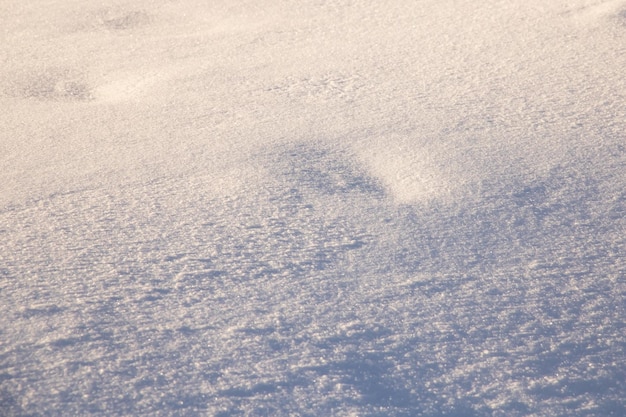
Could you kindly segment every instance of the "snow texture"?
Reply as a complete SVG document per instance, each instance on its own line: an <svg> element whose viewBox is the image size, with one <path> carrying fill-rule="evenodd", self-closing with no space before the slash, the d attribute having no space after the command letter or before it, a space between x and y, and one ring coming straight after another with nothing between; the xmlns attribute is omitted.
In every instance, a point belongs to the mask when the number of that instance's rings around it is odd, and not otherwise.
<svg viewBox="0 0 626 417"><path fill-rule="evenodd" d="M240 0L36 1L0 0L0 416L519 416L625 416L626 410L626 1L622 0L421 0Z"/></svg>

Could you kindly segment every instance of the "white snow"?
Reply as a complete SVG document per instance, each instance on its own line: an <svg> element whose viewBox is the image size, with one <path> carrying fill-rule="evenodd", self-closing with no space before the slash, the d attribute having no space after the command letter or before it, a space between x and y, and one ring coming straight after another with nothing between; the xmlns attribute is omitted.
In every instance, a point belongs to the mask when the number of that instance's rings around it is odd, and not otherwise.
<svg viewBox="0 0 626 417"><path fill-rule="evenodd" d="M626 0L511 1L497 0L443 0L112 1L44 0L33 2L2 0L0 14L0 416L66 415L123 416L626 416Z"/></svg>

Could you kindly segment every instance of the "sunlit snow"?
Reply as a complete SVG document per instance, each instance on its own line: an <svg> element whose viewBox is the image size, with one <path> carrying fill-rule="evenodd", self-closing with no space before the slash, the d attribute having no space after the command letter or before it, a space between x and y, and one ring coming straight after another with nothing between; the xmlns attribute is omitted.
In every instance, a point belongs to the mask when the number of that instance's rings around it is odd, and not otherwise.
<svg viewBox="0 0 626 417"><path fill-rule="evenodd" d="M626 409L626 0L298 0L156 0L152 1L0 0L0 416L625 416Z"/></svg>

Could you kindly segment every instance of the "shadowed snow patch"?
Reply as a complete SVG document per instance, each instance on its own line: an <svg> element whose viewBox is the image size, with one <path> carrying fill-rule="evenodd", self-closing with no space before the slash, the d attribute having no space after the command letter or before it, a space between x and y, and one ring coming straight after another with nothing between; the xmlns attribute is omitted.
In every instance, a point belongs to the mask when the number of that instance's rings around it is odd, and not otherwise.
<svg viewBox="0 0 626 417"><path fill-rule="evenodd" d="M616 17L623 22L626 20L626 2L623 0L610 0L608 1L601 1L588 5L583 6L570 11L567 14L578 23L588 25L592 25L596 24L600 21L609 18Z"/></svg>
<svg viewBox="0 0 626 417"><path fill-rule="evenodd" d="M96 31L100 30L113 31L126 31L138 28L149 24L152 20L152 16L144 10L140 9L136 9L119 6L106 6L87 13L77 24L74 29L80 31Z"/></svg>
<svg viewBox="0 0 626 417"><path fill-rule="evenodd" d="M90 87L84 77L80 72L67 68L57 67L49 67L37 70L27 70L21 73L17 73L8 78L7 84L4 89L5 94L11 97L34 99L42 101L88 101L92 99L92 93Z"/></svg>
<svg viewBox="0 0 626 417"><path fill-rule="evenodd" d="M110 30L121 30L130 29L149 23L150 19L147 13L141 10L133 10L129 11L125 10L120 10L107 8L100 10L97 14L100 24Z"/></svg>
<svg viewBox="0 0 626 417"><path fill-rule="evenodd" d="M343 155L339 152L334 152L330 149L319 148L303 145L296 145L288 148L271 151L276 161L272 164L278 166L281 171L278 175L294 186L291 190L323 196L354 195L361 195L379 198L383 197L384 191L380 183L350 159L348 155Z"/></svg>

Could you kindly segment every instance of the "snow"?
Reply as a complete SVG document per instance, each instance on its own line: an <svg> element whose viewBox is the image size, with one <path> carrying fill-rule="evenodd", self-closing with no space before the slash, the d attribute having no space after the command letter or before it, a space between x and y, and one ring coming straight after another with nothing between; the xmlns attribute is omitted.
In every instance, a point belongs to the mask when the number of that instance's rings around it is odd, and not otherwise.
<svg viewBox="0 0 626 417"><path fill-rule="evenodd" d="M626 77L626 1L381 0L165 1L2 0L0 6L0 416L133 415L170 416L626 416Z"/></svg>

